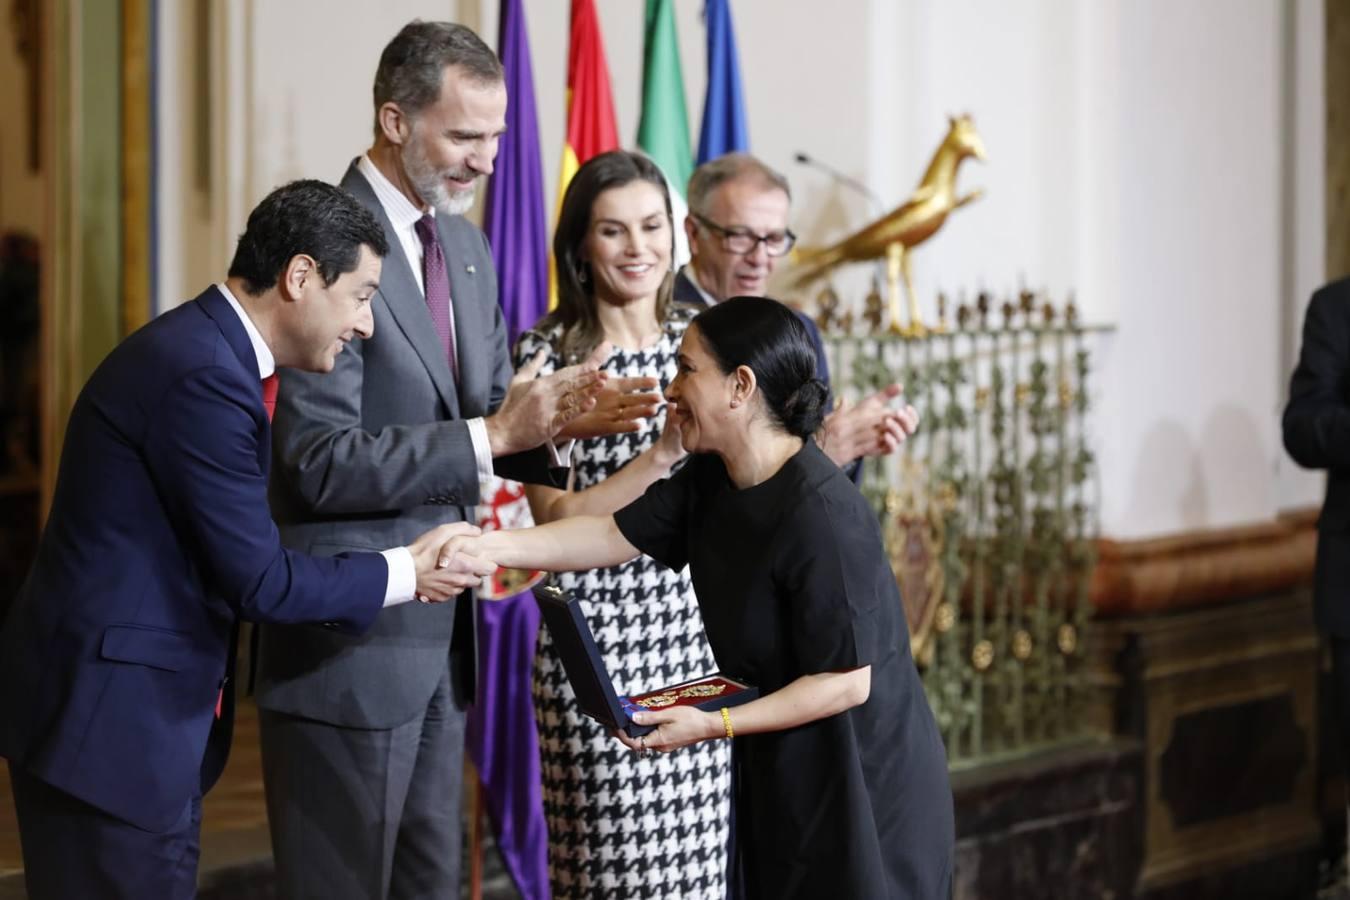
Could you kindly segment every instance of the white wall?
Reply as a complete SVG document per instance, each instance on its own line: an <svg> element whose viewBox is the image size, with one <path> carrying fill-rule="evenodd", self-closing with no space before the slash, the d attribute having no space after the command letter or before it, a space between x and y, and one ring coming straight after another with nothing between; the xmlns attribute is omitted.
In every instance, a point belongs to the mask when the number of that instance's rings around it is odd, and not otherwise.
<svg viewBox="0 0 1350 900"><path fill-rule="evenodd" d="M1074 267L1079 255L1074 215L1079 194L1079 156L1075 142L1082 116L1075 98L1075 77L1081 67L1074 32L1076 18L1087 5L1074 2L1005 2L972 0L963 3L913 3L907 22L903 22L898 78L889 96L910 98L902 125L873 158L869 177L892 206L912 189L945 131L946 115L971 112L989 153L988 163L968 162L957 180L965 186L982 185L988 193L974 205L955 212L935 239L915 251L915 288L927 298L942 290L989 288L1004 296L1023 286L1048 289L1058 299L1082 283ZM884 91L872 108L884 111L888 99ZM891 37L882 33L877 38L879 55ZM1093 295L1092 307L1101 310L1100 297Z"/></svg>
<svg viewBox="0 0 1350 900"><path fill-rule="evenodd" d="M1276 394L1282 404L1287 394L1289 375L1297 361L1303 314L1310 294L1326 280L1326 172L1325 17L1324 0L1296 0L1288 25L1286 70L1284 115L1285 153L1284 241L1281 252L1284 275L1281 286L1283 337L1282 350L1276 370ZM1276 454L1277 498L1282 507L1304 507L1320 503L1325 481L1323 475L1299 469L1285 454Z"/></svg>
<svg viewBox="0 0 1350 900"><path fill-rule="evenodd" d="M1102 388L1103 469L1113 474L1105 483L1103 520L1129 532L1146 533L1268 517L1274 508L1272 466L1279 444L1271 413L1277 406L1273 373L1278 354L1279 288L1279 71L1279 20L1277 3L1247 3L1244 16L1224 16L1228 0L1199 0L1181 5L1147 0L1122 6L1119 37L1122 68L1133 75L1121 81L1119 120L1125 145L1120 155L1120 331L1113 338Z"/></svg>
<svg viewBox="0 0 1350 900"><path fill-rule="evenodd" d="M871 219L868 201L791 161L802 150L871 185L890 207L907 196L941 137L947 113L971 112L990 152L988 164L968 163L958 179L963 189L982 185L987 196L959 212L914 258L915 284L929 305L936 291L1047 289L1057 301L1072 291L1089 321L1115 325L1095 359L1103 532L1125 538L1270 519L1282 508L1316 501L1320 479L1292 470L1280 448L1278 419L1306 296L1323 276L1322 0L835 0L732 0L755 152L790 176L795 193L794 226L808 244L836 239ZM389 0L351 5L352 16L318 0L271 4L243 0L226 6L223 107L228 128L218 174L223 200L210 214L218 235L208 253L225 254L252 203L277 183L303 174L334 179L369 140L370 82L382 45L409 17L456 14L495 44L499 0ZM555 185L562 137L568 10L566 0L526 0L547 186ZM620 135L631 142L638 118L643 8L638 0L597 0L613 82ZM677 0L691 133L697 141L705 76L701 1ZM840 276L842 293L857 295L868 274L864 268Z"/></svg>
<svg viewBox="0 0 1350 900"><path fill-rule="evenodd" d="M213 6L214 81L214 185L209 197L195 195L191 185L191 24L188 4L159 3L162 115L160 145L162 158L160 211L162 238L161 305L168 306L194 295L211 280L222 277L249 211L272 188L298 177L315 177L337 182L350 161L371 145L373 111L371 91L373 75L383 46L408 20L453 15L456 4L438 0L381 0L377 3L336 3L323 0L288 0L284 4L257 0L234 0Z"/></svg>

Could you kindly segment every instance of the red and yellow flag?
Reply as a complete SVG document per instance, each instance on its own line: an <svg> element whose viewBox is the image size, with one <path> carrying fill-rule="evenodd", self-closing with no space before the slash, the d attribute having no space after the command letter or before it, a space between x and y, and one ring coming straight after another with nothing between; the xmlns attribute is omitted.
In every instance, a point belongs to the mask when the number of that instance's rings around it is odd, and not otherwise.
<svg viewBox="0 0 1350 900"><path fill-rule="evenodd" d="M599 23L593 0L572 0L567 85L567 131L562 156L554 221L556 222L567 186L581 164L596 155L619 147L609 74ZM557 299L556 269L550 264L549 309L556 307Z"/></svg>

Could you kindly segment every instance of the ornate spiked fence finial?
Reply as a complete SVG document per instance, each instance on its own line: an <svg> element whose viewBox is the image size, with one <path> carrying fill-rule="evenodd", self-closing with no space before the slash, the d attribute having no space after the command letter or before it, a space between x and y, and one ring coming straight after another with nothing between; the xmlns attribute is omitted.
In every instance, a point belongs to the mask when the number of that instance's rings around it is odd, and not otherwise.
<svg viewBox="0 0 1350 900"><path fill-rule="evenodd" d="M883 323L886 313L886 304L877 280L873 278L872 288L866 296L864 305L863 318L867 323L870 332L875 334L883 330Z"/></svg>
<svg viewBox="0 0 1350 900"><path fill-rule="evenodd" d="M827 284L817 295L816 302L818 311L816 321L820 331L825 334L832 334L836 332L839 321L839 297L831 284Z"/></svg>

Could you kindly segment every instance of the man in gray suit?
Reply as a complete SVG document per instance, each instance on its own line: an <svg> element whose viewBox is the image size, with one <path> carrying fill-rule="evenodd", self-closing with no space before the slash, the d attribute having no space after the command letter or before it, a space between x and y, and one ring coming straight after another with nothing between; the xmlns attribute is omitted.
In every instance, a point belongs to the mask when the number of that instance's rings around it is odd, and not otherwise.
<svg viewBox="0 0 1350 900"><path fill-rule="evenodd" d="M493 472L521 481L546 482L564 457L551 442L561 422L592 401L597 360L538 379L530 365L514 380L492 261L484 235L464 218L478 180L492 171L507 101L500 62L470 29L446 23L412 22L384 49L374 83L375 137L371 150L353 162L340 183L381 221L391 248L373 308L376 338L353 341L331 374L321 379L297 373L281 382L275 422L273 507L285 542L317 554L396 545L438 523L472 520L482 481ZM476 601L468 591L455 604L412 604L383 611L370 631L358 639L308 627L269 627L261 632L257 686L266 791L280 897L303 898L456 897L459 892L463 707L475 697Z"/></svg>

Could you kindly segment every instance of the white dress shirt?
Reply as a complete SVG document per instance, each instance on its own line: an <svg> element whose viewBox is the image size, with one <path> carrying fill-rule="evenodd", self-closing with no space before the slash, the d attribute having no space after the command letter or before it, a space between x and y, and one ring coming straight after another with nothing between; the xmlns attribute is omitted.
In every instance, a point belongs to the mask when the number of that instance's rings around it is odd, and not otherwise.
<svg viewBox="0 0 1350 900"><path fill-rule="evenodd" d="M382 551L388 570L385 596L382 604L386 607L411 601L416 591L416 569L410 550L406 547L398 547ZM223 282L216 285L240 320L248 336L256 356L260 380L271 376L276 370L274 355L237 299Z"/></svg>

